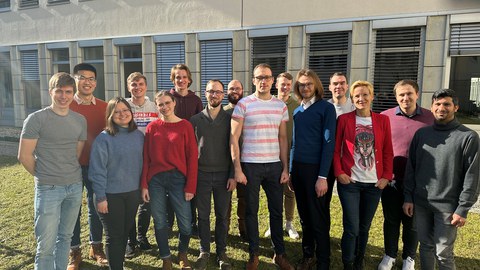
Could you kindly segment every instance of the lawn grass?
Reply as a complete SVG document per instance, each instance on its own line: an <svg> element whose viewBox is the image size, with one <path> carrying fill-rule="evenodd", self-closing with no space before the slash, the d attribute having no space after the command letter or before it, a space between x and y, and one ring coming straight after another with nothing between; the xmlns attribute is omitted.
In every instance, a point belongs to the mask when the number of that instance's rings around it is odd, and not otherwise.
<svg viewBox="0 0 480 270"><path fill-rule="evenodd" d="M33 230L33 179L13 157L0 156L0 269L16 270L21 269L33 269L33 263L36 245ZM459 230L455 249L457 269L480 269L480 256L478 252L480 248L480 215L471 213L468 218L467 226ZM383 238L382 227L383 217L380 205L372 225L366 259L366 270L375 269L383 254ZM334 196L331 204L332 216L331 240L332 244L331 269L342 269L341 259L340 242L342 231L342 212L338 197ZM238 228L235 215L232 215L231 228L228 240L228 254L232 260L235 269L244 269L245 263L248 259L248 245L240 241L238 234ZM157 259L158 250L155 245L153 251L140 254L133 259L126 261L126 269L144 270L149 269L158 269L161 265L161 260ZM270 260L273 253L269 238L260 237L260 269L276 269ZM286 250L291 261L295 262L302 258L301 240L292 240L285 236ZM268 214L265 197L262 193L259 217L261 236L268 229ZM198 254L199 243L198 239L192 239L189 252L189 259L193 262ZM87 214L83 214L82 219L82 242L85 247L88 242ZM87 248L83 248L84 261L80 269L100 269L93 262L87 259ZM170 244L174 254L176 255L177 238L173 237ZM215 257L213 253L208 269L215 269ZM151 243L155 243L152 229L149 229L149 239ZM234 195L232 213L236 212L236 200ZM397 269L401 269L401 258L397 258ZM295 224L296 228L301 228L296 214ZM86 213L87 206L85 200L82 207ZM211 251L215 250L214 243ZM420 269L417 262L416 269Z"/></svg>

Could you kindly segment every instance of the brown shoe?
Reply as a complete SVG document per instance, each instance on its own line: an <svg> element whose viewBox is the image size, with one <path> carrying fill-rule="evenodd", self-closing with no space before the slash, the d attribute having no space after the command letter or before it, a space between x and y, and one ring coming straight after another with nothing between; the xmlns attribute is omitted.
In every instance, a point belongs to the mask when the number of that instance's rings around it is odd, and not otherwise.
<svg viewBox="0 0 480 270"><path fill-rule="evenodd" d="M73 248L75 249L70 249L69 258L69 262L67 268L67 270L79 270L79 266L82 261L81 252L81 248Z"/></svg>
<svg viewBox="0 0 480 270"><path fill-rule="evenodd" d="M257 254L251 254L249 260L246 265L246 270L257 270L259 263L259 259Z"/></svg>
<svg viewBox="0 0 480 270"><path fill-rule="evenodd" d="M97 262L98 266L103 267L108 266L108 261L104 252L103 245L103 243L100 243L96 244L92 244L90 245L89 254L89 259L94 260Z"/></svg>
<svg viewBox="0 0 480 270"><path fill-rule="evenodd" d="M288 261L285 254L275 254L273 258L273 262L282 270L294 270L294 268Z"/></svg>
<svg viewBox="0 0 480 270"><path fill-rule="evenodd" d="M178 253L178 255L179 265L180 269L185 270L190 270L192 269L187 257L187 254L185 253Z"/></svg>
<svg viewBox="0 0 480 270"><path fill-rule="evenodd" d="M162 259L163 263L162 268L164 270L172 270L173 268L172 261L171 257L167 257L169 258Z"/></svg>
<svg viewBox="0 0 480 270"><path fill-rule="evenodd" d="M314 269L315 263L316 263L315 258L306 258L304 257L299 263L296 267L296 270L309 270Z"/></svg>

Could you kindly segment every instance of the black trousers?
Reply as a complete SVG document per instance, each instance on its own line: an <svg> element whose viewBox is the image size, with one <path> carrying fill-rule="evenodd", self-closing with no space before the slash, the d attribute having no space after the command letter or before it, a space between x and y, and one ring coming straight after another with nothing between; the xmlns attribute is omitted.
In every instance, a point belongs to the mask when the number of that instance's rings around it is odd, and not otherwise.
<svg viewBox="0 0 480 270"><path fill-rule="evenodd" d="M332 195L333 186L335 178L327 177L328 187L328 191L324 196L317 198L315 190L315 184L318 178L319 164L309 164L293 161L291 173L292 183L294 189L297 206L303 233L302 242L303 258L311 258L316 254L317 262L317 269L329 269L330 263L330 237L329 233L330 229L330 203Z"/></svg>
<svg viewBox="0 0 480 270"><path fill-rule="evenodd" d="M413 217L409 217L404 214L402 207L404 202L403 189L399 187L388 185L383 191L381 199L384 217L384 222L383 226L384 230L384 240L385 254L396 259L398 251L398 244L400 233L400 226L403 225L403 235L402 233L403 249L402 258L405 259L408 257L415 259L416 252L418 244L418 239L416 229L414 225Z"/></svg>
<svg viewBox="0 0 480 270"><path fill-rule="evenodd" d="M151 214L150 204L148 203L143 202L139 205L138 210L138 214L137 224L135 222L135 218L133 221L132 228L129 233L129 237L128 238L129 242L136 245L137 243L137 238L139 242L140 241L144 241L147 240L147 232L150 224ZM138 232L137 229L137 225L138 223Z"/></svg>
<svg viewBox="0 0 480 270"><path fill-rule="evenodd" d="M134 223L132 221L135 217L140 200L140 190L136 190L130 192L114 194L106 194L108 205L108 213L104 214L98 213L101 221L103 225L106 237L106 254L109 264L110 269L115 270L123 270L123 265L127 241L129 233Z"/></svg>

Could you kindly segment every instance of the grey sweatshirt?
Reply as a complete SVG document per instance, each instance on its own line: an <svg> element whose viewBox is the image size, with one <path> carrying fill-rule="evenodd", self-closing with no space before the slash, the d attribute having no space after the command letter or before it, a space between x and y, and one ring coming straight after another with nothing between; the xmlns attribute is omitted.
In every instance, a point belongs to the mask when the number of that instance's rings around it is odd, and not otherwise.
<svg viewBox="0 0 480 270"><path fill-rule="evenodd" d="M436 123L432 126L419 129L414 136L409 151L409 155L405 175L405 202L413 202L424 207L432 208L436 211L454 213L466 218L469 210L478 198L480 188L479 175L479 137L477 133L461 124L456 118L447 124L443 125Z"/></svg>

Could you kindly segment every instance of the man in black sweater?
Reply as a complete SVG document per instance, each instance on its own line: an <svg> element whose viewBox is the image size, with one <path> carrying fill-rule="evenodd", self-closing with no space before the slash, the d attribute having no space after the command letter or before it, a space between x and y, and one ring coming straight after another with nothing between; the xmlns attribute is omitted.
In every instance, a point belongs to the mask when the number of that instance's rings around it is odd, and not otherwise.
<svg viewBox="0 0 480 270"><path fill-rule="evenodd" d="M403 208L405 213L409 216L415 215L418 236L420 243L420 257L421 269L435 269L435 260L440 269L455 269L453 249L458 228L465 225L468 212L477 199L479 192L479 137L477 133L461 124L455 117L455 112L459 109L458 98L453 90L447 89L437 90L433 95L431 110L435 118L434 125L419 129L414 136L409 151L409 155L405 175L404 191L405 201Z"/></svg>

